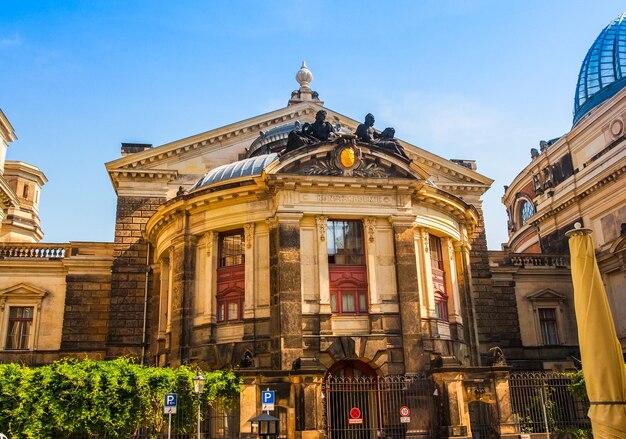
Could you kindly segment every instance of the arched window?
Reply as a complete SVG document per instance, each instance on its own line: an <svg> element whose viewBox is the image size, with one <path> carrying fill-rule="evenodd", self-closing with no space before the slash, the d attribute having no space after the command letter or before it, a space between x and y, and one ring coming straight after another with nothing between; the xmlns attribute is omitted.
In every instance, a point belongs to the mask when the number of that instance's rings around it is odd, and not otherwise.
<svg viewBox="0 0 626 439"><path fill-rule="evenodd" d="M532 203L527 200L522 200L519 207L519 211L520 225L522 226L526 224L529 218L535 214L535 209Z"/></svg>

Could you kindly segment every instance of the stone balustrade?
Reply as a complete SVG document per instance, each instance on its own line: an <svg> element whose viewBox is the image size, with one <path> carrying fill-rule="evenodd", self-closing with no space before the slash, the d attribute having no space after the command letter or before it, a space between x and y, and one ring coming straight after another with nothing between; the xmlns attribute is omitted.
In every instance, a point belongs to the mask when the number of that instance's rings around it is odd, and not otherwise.
<svg viewBox="0 0 626 439"><path fill-rule="evenodd" d="M513 255L510 255L497 262L499 266L534 267L545 267L570 268L570 258L566 256L560 255L534 254L517 254Z"/></svg>
<svg viewBox="0 0 626 439"><path fill-rule="evenodd" d="M0 244L0 259L17 258L50 259L60 259L70 255L71 253L69 244L59 244L51 243L47 244L37 243L11 243L9 244Z"/></svg>

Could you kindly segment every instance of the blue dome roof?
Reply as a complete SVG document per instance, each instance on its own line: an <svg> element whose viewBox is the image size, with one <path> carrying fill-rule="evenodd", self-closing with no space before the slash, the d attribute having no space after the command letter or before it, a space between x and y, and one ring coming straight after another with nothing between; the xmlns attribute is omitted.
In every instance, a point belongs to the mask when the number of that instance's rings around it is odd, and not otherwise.
<svg viewBox="0 0 626 439"><path fill-rule="evenodd" d="M272 153L242 160L232 163L216 167L203 176L190 190L191 191L214 184L244 177L250 177L260 175L267 166L278 158L277 153Z"/></svg>
<svg viewBox="0 0 626 439"><path fill-rule="evenodd" d="M626 85L626 12L618 18L611 22L599 35L589 50L582 64L578 79L575 98L574 115L574 124L592 109L613 96Z"/></svg>

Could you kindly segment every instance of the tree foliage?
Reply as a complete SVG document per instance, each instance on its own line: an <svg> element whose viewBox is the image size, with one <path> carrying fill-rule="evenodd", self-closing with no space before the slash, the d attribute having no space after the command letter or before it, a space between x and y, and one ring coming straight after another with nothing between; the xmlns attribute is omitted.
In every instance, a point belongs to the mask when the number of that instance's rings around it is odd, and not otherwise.
<svg viewBox="0 0 626 439"><path fill-rule="evenodd" d="M75 435L92 436L105 433L112 438L127 438L132 436L140 426L151 426L158 430L163 423L163 400L165 393L174 392L178 394L178 409L182 412L194 412L198 398L193 392L194 371L188 367L182 366L176 369L140 366L126 357L110 361L77 360L65 359L46 366L32 368L18 364L0 364L0 431L14 438L65 438ZM201 398L201 404L209 404L217 397L230 399L239 393L241 381L232 371L214 371L205 373L206 380L205 391ZM194 421L191 416L187 429L192 430Z"/></svg>

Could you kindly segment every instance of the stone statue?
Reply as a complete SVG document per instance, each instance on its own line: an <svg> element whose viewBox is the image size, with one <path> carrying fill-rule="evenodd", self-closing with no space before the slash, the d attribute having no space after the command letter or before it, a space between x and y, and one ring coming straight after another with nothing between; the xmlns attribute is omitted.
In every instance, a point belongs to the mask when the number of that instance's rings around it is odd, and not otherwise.
<svg viewBox="0 0 626 439"><path fill-rule="evenodd" d="M501 348L497 346L496 346L489 349L489 352L493 358L493 365L496 366L503 366L507 364L506 359L503 352Z"/></svg>
<svg viewBox="0 0 626 439"><path fill-rule="evenodd" d="M330 141L334 139L335 135L335 130L331 123L326 121L326 111L321 110L316 113L315 121L312 124L308 123L303 124L301 130L297 128L289 133L287 145L285 152L288 152L299 148L303 146L325 141Z"/></svg>
<svg viewBox="0 0 626 439"><path fill-rule="evenodd" d="M395 138L395 129L390 127L386 128L382 133L378 133L373 127L375 120L374 116L369 112L365 117L365 121L357 127L356 134L358 140L366 143L370 143L387 150L406 159L409 159L404 150L399 144Z"/></svg>
<svg viewBox="0 0 626 439"><path fill-rule="evenodd" d="M356 132L357 139L367 143L373 143L377 140L375 137L376 133L373 127L375 120L374 116L370 112L365 117L365 121L357 127Z"/></svg>

